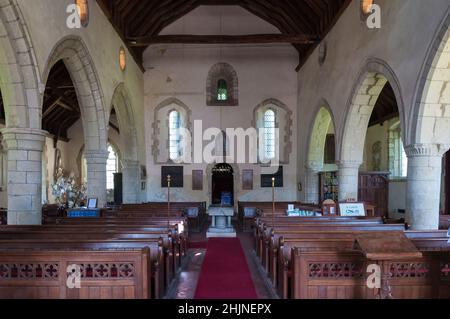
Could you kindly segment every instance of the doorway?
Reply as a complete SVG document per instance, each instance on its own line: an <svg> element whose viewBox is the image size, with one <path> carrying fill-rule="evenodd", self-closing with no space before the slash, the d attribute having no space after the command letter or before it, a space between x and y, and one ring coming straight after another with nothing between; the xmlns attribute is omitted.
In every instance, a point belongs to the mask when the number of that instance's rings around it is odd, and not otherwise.
<svg viewBox="0 0 450 319"><path fill-rule="evenodd" d="M221 163L216 165L212 170L212 205L219 206L234 206L234 173L233 169L230 165L225 163Z"/></svg>

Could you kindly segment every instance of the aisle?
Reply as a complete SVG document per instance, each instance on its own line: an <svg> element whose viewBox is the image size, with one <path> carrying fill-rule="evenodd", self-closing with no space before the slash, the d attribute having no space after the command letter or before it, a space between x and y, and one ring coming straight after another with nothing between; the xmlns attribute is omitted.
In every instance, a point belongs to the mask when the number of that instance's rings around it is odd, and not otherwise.
<svg viewBox="0 0 450 319"><path fill-rule="evenodd" d="M195 299L258 299L257 294L240 241L236 238L226 239L213 238L208 241L206 256L201 271L195 295Z"/></svg>

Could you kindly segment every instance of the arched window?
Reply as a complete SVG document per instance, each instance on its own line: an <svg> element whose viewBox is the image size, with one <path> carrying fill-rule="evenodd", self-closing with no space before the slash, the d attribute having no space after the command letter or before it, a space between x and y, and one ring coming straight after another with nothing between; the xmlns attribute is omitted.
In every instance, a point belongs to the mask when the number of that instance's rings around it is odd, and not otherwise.
<svg viewBox="0 0 450 319"><path fill-rule="evenodd" d="M391 174L391 178L403 178L407 177L407 171L408 161L407 156L404 149L401 137L400 123L396 123L398 124L393 125L389 131L389 166Z"/></svg>
<svg viewBox="0 0 450 319"><path fill-rule="evenodd" d="M276 154L275 153L275 137L276 119L275 112L271 109L269 109L264 112L263 124L264 130L264 154L266 159L274 159Z"/></svg>
<svg viewBox="0 0 450 319"><path fill-rule="evenodd" d="M181 120L180 113L177 111L171 111L169 115L169 155L171 160L175 160L179 158L181 154L180 155L181 136L180 132L181 124Z"/></svg>
<svg viewBox="0 0 450 319"><path fill-rule="evenodd" d="M226 80L222 79L221 78L218 82L217 89L217 100L220 101L227 101L228 99L228 86Z"/></svg>
<svg viewBox="0 0 450 319"><path fill-rule="evenodd" d="M107 161L107 165L106 169L107 173L107 189L110 190L114 190L114 174L118 172L118 158L117 153L111 145L108 145L108 149L109 155Z"/></svg>

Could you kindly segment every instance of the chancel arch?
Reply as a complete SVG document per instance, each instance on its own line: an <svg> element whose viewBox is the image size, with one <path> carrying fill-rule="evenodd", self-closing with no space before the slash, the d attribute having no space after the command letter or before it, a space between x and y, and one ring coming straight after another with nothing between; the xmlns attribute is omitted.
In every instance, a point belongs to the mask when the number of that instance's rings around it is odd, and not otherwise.
<svg viewBox="0 0 450 319"><path fill-rule="evenodd" d="M93 61L87 48L82 39L76 36L67 36L59 41L52 50L45 69L43 78L47 81L51 68L57 63L62 60L69 73L74 85L79 104L85 143L85 154L87 162L87 192L89 197L98 198L98 203L99 207L103 207L106 203L106 162L108 157L107 146L107 132L106 127L105 109L101 87Z"/></svg>
<svg viewBox="0 0 450 319"><path fill-rule="evenodd" d="M399 82L391 68L384 61L377 59L369 59L366 63L357 80L348 103L348 109L345 115L345 126L340 129L342 138L339 142L337 149L338 153L337 156L339 187L339 199L341 201L358 199L359 171L361 166L364 162L364 154L367 132L372 116L374 109L381 94L388 83L392 88L398 110L398 116L400 120L402 132L405 132L404 127L404 109L402 96Z"/></svg>
<svg viewBox="0 0 450 319"><path fill-rule="evenodd" d="M307 161L305 167L306 172L305 193L305 199L307 203L319 203L319 178L318 173L325 169L325 164L330 164L334 167L333 159L329 159L325 160L326 144L335 141L335 126L331 110L326 101L322 101L318 104L320 105L313 122L312 125L307 152Z"/></svg>

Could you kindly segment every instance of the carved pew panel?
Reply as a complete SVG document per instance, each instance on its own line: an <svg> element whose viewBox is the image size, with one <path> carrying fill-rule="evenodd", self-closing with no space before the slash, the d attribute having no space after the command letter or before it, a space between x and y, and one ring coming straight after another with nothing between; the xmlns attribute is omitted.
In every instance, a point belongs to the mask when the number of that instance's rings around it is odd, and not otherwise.
<svg viewBox="0 0 450 319"><path fill-rule="evenodd" d="M46 251L4 252L0 253L0 299L146 299L151 298L150 281L151 266L148 249L141 249L116 252L112 251ZM70 289L67 284L67 280L70 275L67 271L68 265L79 264L81 272L81 288Z"/></svg>

